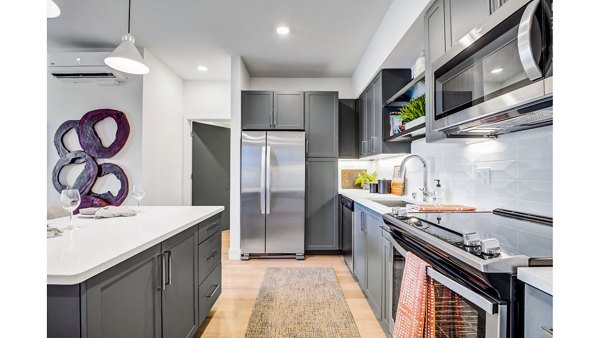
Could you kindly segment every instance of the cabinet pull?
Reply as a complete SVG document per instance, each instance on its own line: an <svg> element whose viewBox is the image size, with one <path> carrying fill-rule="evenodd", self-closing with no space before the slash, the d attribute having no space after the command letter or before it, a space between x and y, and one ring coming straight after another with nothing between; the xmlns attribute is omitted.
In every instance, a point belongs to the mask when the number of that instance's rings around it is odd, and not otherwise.
<svg viewBox="0 0 600 338"><path fill-rule="evenodd" d="M166 257L164 254L160 254L159 256L161 261L161 267L160 271L161 277L161 285L160 289L165 290L166 288Z"/></svg>
<svg viewBox="0 0 600 338"><path fill-rule="evenodd" d="M361 150L362 154L366 154L367 152L366 148L367 146L367 141L361 141Z"/></svg>
<svg viewBox="0 0 600 338"><path fill-rule="evenodd" d="M207 233L208 232L215 228L216 227L220 225L218 224L220 223L216 222L214 223L210 226L206 228Z"/></svg>
<svg viewBox="0 0 600 338"><path fill-rule="evenodd" d="M165 286L167 285L171 285L171 270L172 272L171 263L171 252L172 251L168 250L166 251L165 252L165 256L167 260L167 271L166 275L167 277L167 281L165 282Z"/></svg>
<svg viewBox="0 0 600 338"><path fill-rule="evenodd" d="M540 328L542 331L542 332L551 337L553 337L553 329L549 327L545 326L543 326Z"/></svg>
<svg viewBox="0 0 600 338"><path fill-rule="evenodd" d="M205 297L209 298L212 298L218 289L219 289L220 285L221 284L216 284L218 285L214 285L215 287L211 293L211 294Z"/></svg>
<svg viewBox="0 0 600 338"><path fill-rule="evenodd" d="M211 259L218 253L218 249L215 249L206 259L207 261Z"/></svg>

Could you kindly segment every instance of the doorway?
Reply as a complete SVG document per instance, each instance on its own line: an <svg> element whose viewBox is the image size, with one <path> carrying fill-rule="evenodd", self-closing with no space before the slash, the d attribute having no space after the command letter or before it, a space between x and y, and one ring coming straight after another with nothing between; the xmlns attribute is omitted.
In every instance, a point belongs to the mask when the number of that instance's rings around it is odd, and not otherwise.
<svg viewBox="0 0 600 338"><path fill-rule="evenodd" d="M193 122L192 127L192 205L197 206L203 205L208 206L216 206L221 205L225 207L222 219L222 230L229 229L230 225L230 129L223 127L197 122Z"/></svg>

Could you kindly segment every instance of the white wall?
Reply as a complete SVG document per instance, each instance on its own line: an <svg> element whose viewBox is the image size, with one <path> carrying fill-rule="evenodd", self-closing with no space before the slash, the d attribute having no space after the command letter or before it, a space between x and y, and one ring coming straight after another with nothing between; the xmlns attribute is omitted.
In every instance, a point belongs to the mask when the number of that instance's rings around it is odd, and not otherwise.
<svg viewBox="0 0 600 338"><path fill-rule="evenodd" d="M52 171L59 157L53 143L54 134L59 126L66 120L80 119L86 112L101 108L109 108L123 111L126 115L130 125L130 135L124 147L114 157L107 159L98 159L97 163L110 162L119 165L124 171L128 177L130 189L135 182L140 182L142 178L142 78L133 75L127 82L117 86L96 86L92 83L75 84L61 82L48 74L47 84L47 205L58 205L60 194L54 188L52 184ZM98 123L95 128L105 145L109 144L114 138L116 126L113 120L108 119ZM96 192L104 192L109 190L116 194L120 187L119 181L112 175L108 175L98 180L92 190ZM84 165L73 165L63 169L62 182L72 185ZM65 142L71 150L81 149L74 131L65 136ZM124 204L133 204L137 202L129 195Z"/></svg>
<svg viewBox="0 0 600 338"><path fill-rule="evenodd" d="M424 139L413 142L411 153L420 155L428 162L429 188L434 189L433 179L441 179L441 184L446 190L446 203L462 204L474 206L481 210L490 210L494 208L502 208L549 216L553 216L553 135L551 126L502 136L495 140L481 141L469 144L453 143L425 143ZM422 165L416 159L408 163L405 195L410 196L412 192L417 192L420 200L422 195L418 189L422 187ZM390 158L372 161L368 169L378 171L378 176L391 179L394 165L399 165L404 156ZM477 168L491 168L491 182L486 184L477 179L475 173ZM364 161L344 162L345 167L359 167L357 162L370 162Z"/></svg>
<svg viewBox="0 0 600 338"><path fill-rule="evenodd" d="M352 82L351 78L258 78L254 77L250 79L250 89L255 90L293 91L339 91L339 99L352 99L356 98L352 86Z"/></svg>
<svg viewBox="0 0 600 338"><path fill-rule="evenodd" d="M352 76L352 84L354 91L354 97L358 97L381 67L384 62L388 57L398 43L409 29L415 20L423 10L429 1L427 0L394 0L390 6L387 12L362 56Z"/></svg>
<svg viewBox="0 0 600 338"><path fill-rule="evenodd" d="M197 81L187 80L183 82L183 96L184 116L188 119L230 119L231 115L231 81L227 80L209 80Z"/></svg>
<svg viewBox="0 0 600 338"><path fill-rule="evenodd" d="M146 49L144 55L145 62L151 70L143 79L143 115L142 158L143 180L146 196L142 202L146 205L182 205L183 145L183 80Z"/></svg>
<svg viewBox="0 0 600 338"><path fill-rule="evenodd" d="M241 151L240 147L241 137L241 91L250 89L250 77L243 60L239 55L231 57L231 156L230 171L231 183L230 206L230 239L229 260L239 260L241 255L240 242L240 166Z"/></svg>

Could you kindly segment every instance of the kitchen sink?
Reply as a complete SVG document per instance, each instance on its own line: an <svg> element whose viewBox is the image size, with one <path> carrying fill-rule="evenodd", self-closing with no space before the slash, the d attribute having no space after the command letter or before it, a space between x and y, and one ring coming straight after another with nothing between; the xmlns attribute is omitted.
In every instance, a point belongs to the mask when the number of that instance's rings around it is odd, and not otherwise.
<svg viewBox="0 0 600 338"><path fill-rule="evenodd" d="M381 204L388 207L406 207L407 203L407 202L399 200L376 199L368 199L370 200L377 203Z"/></svg>

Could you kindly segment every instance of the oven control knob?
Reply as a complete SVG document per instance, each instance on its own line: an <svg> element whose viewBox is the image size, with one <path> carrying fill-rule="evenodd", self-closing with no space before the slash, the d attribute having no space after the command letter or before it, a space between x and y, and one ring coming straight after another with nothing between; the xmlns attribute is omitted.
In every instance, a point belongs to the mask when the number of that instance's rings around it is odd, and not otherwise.
<svg viewBox="0 0 600 338"><path fill-rule="evenodd" d="M481 244L481 240L479 235L476 231L471 233L463 234L463 244L468 247L479 247Z"/></svg>
<svg viewBox="0 0 600 338"><path fill-rule="evenodd" d="M481 240L481 250L483 254L496 257L500 255L500 245L498 240L494 238L489 238L487 239Z"/></svg>

